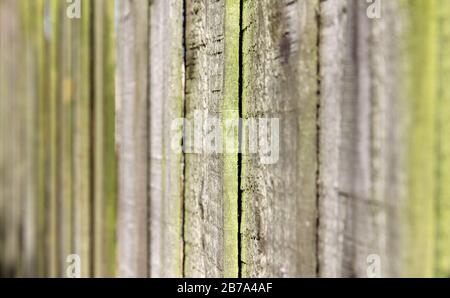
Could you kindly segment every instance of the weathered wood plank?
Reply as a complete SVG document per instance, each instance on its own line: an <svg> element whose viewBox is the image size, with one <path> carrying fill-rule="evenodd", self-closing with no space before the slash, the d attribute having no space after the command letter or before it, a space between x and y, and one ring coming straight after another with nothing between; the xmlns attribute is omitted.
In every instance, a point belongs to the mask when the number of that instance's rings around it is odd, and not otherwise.
<svg viewBox="0 0 450 298"><path fill-rule="evenodd" d="M58 246L57 242L58 236L57 207L58 196L57 198L58 184L58 161L57 157L58 145L58 133L59 127L58 118L58 109L59 89L61 81L59 76L60 70L59 63L60 45L59 22L61 19L61 2L57 1L51 1L47 3L48 16L47 23L49 34L48 46L49 58L49 66L48 89L47 93L48 99L48 144L47 177L47 196L46 221L47 231L46 235L47 267L47 277L58 277Z"/></svg>
<svg viewBox="0 0 450 298"><path fill-rule="evenodd" d="M36 276L41 277L45 277L45 263L46 259L45 244L45 237L41 236L46 234L45 218L46 198L46 160L47 152L46 147L47 143L46 122L47 101L45 96L46 92L46 80L48 76L48 71L45 67L46 57L45 45L46 45L44 28L45 20L45 0L38 0L36 6L38 17L35 18L36 22L35 26L36 52L34 56L36 60L36 82L37 114L36 132L37 142L37 170L36 168L37 183L36 222L35 220L37 237L36 250Z"/></svg>
<svg viewBox="0 0 450 298"><path fill-rule="evenodd" d="M115 131L115 65L114 20L114 2L105 0L98 0L93 3L93 24L92 33L94 60L93 86L94 90L93 117L94 134L93 141L94 150L93 154L94 166L93 172L94 182L94 207L93 217L94 257L94 277L112 277L115 273L115 238L116 190L116 165L114 135Z"/></svg>
<svg viewBox="0 0 450 298"><path fill-rule="evenodd" d="M2 118L4 117L2 138L3 156L1 163L2 172L2 192L3 212L1 216L4 228L3 233L3 253L2 262L3 266L2 275L8 277L16 277L20 275L20 247L20 211L22 200L25 194L22 186L25 159L21 158L24 153L24 135L23 124L24 118L23 100L15 100L25 97L23 81L20 77L20 72L23 68L23 60L18 60L23 54L23 33L21 29L19 9L18 3L14 1L2 1L1 5L0 20L3 30L1 38L2 58L2 88L1 97L3 113Z"/></svg>
<svg viewBox="0 0 450 298"><path fill-rule="evenodd" d="M369 214L372 218L372 230L375 235L372 241L368 243L369 250L365 253L380 255L381 265L380 275L384 277L392 277L399 276L402 269L402 230L403 226L402 219L403 208L406 197L406 162L407 158L406 137L408 116L407 103L408 99L406 89L407 58L404 54L407 48L406 38L407 14L406 6L404 1L392 1L381 6L381 19L370 20L369 49L369 60L371 75L371 85L370 90L372 106L371 121L371 175L373 182L371 193L371 199L375 207L371 208ZM367 277L367 256L361 255L359 267L359 274Z"/></svg>
<svg viewBox="0 0 450 298"><path fill-rule="evenodd" d="M242 110L244 121L259 120L259 135L252 134L247 128L244 132L244 146L249 149L251 141L258 140L258 151L255 155L244 151L242 165L242 220L241 224L242 240L242 275L250 277L289 277L298 276L311 277L316 276L316 239L317 235L316 226L317 216L316 197L317 149L318 79L318 1L245 1L243 5L243 22L242 26L243 52ZM271 133L264 135L262 124L263 118L279 118L279 132L275 128L275 122L270 123L268 129ZM274 162L264 163L262 158L271 156ZM272 148L261 147L268 139ZM331 104L328 108L333 109L335 105Z"/></svg>
<svg viewBox="0 0 450 298"><path fill-rule="evenodd" d="M241 111L240 95L241 71L240 62L241 56L241 47L240 43L242 6L239 0L225 0L225 7L224 32L224 56L223 101L221 115L220 119L222 124L223 141L222 144L224 149L223 162L223 221L223 226L224 232L223 239L224 243L223 252L223 277L240 277L241 273L240 258L239 222L240 218L239 179L239 175L240 159L238 158L240 142L239 119Z"/></svg>
<svg viewBox="0 0 450 298"><path fill-rule="evenodd" d="M409 151L408 158L408 175L407 230L405 231L407 252L405 268L406 276L417 276L432 277L435 269L436 233L435 202L437 186L436 181L437 161L434 157L437 151L437 136L436 125L438 89L438 71L437 14L438 8L436 0L416 0L409 2L411 25L408 37L410 42L409 55L410 71L409 75L410 85L408 90L411 118L408 142Z"/></svg>
<svg viewBox="0 0 450 298"><path fill-rule="evenodd" d="M341 124L342 113L340 104L343 91L342 81L343 77L343 64L344 54L342 50L348 46L345 39L345 35L348 19L345 15L345 11L348 10L349 1L341 0L335 1L321 1L320 6L321 23L320 40L320 109L319 174L318 186L319 196L318 206L319 210L318 243L318 256L319 276L324 277L340 276L341 272L340 265L342 259L345 206L339 196L339 139L341 135Z"/></svg>
<svg viewBox="0 0 450 298"><path fill-rule="evenodd" d="M435 41L439 44L438 62L439 66L438 73L439 78L438 95L439 104L437 120L438 145L436 157L438 166L438 174L437 178L438 188L437 193L436 216L437 221L436 236L437 247L435 273L437 277L450 277L450 187L449 183L450 179L450 89L448 85L450 78L450 4L448 1L438 0L438 22L439 40Z"/></svg>
<svg viewBox="0 0 450 298"><path fill-rule="evenodd" d="M122 277L146 277L148 273L148 187L148 76L149 3L145 0L134 1L128 0L118 2L118 25L117 38L118 42L117 55L117 80L116 93L117 133L116 137L118 154L118 194L119 198L118 213L118 275Z"/></svg>
<svg viewBox="0 0 450 298"><path fill-rule="evenodd" d="M66 16L66 5L62 5L57 13L60 15L60 24L56 25L60 28L58 41L60 49L58 60L60 71L58 75L60 79L57 96L58 104L58 118L57 123L59 129L58 136L58 195L58 220L58 276L62 277L66 276L66 258L73 253L73 241L72 234L73 223L72 219L73 195L73 161L72 157L73 149L73 137L74 127L73 114L74 101L73 86L76 82L74 81L72 68L73 64L72 54L73 46L72 44L73 36L71 28L73 21Z"/></svg>
<svg viewBox="0 0 450 298"><path fill-rule="evenodd" d="M90 46L91 28L91 8L88 0L83 0L81 3L81 18L73 23L73 30L74 34L73 43L73 76L76 83L74 86L74 119L73 160L74 164L73 183L74 188L73 217L74 249L73 253L77 254L81 260L81 277L90 277L92 273L91 261L92 238L91 234L92 222L92 213L91 192L92 188L91 171L92 166L91 157L91 149L92 151L91 139L92 96L91 89L91 50Z"/></svg>
<svg viewBox="0 0 450 298"><path fill-rule="evenodd" d="M402 78L405 60L398 56L405 41L402 37L406 18L400 11L401 3L389 3L381 6L381 19L371 18L368 3L349 1L323 1L321 5L321 87L319 205L319 275L326 277L353 276L357 277L386 276L399 271L399 249L397 221L402 197L402 174L405 170L401 156L405 154L402 136L405 127L404 114L405 87ZM367 271L375 259L377 268Z"/></svg>
<svg viewBox="0 0 450 298"><path fill-rule="evenodd" d="M148 115L149 127L149 154L150 158L149 175L150 219L148 229L150 233L149 243L150 251L149 273L151 277L179 277L183 276L183 212L183 195L184 191L183 178L183 154L172 146L174 140L181 146L181 139L176 139L174 135L180 133L181 127L177 132L173 127L174 120L184 118L184 93L183 36L183 1L171 0L157 0L151 2L150 13L150 44L149 48L150 56L149 67L151 80L149 84L149 106Z"/></svg>
<svg viewBox="0 0 450 298"><path fill-rule="evenodd" d="M190 123L188 133L193 133L193 139L186 141L186 147L189 153L185 155L185 216L184 231L185 253L185 275L191 277L217 277L238 275L238 218L237 131L237 125L230 132L234 144L225 144L221 123L227 120L237 123L238 115L238 68L239 12L239 1L227 1L193 0L186 2L186 117ZM218 132L214 141L208 142L205 136ZM223 155L223 150L226 145L235 150ZM204 152L208 145L212 152Z"/></svg>
<svg viewBox="0 0 450 298"><path fill-rule="evenodd" d="M26 169L27 173L26 184L26 193L21 213L23 214L22 223L22 250L21 275L27 277L32 277L38 274L38 249L40 226L38 223L38 214L39 203L42 199L41 189L39 182L39 167L43 165L40 158L39 141L41 126L39 125L40 117L39 106L42 101L43 88L42 79L39 75L43 73L41 68L43 47L43 14L44 2L41 0L31 2L23 0L19 2L24 42L24 60L26 64L23 70L24 80L26 87L25 105L27 114L24 125L26 125L26 157L27 162ZM37 15L32 15L34 11Z"/></svg>
<svg viewBox="0 0 450 298"><path fill-rule="evenodd" d="M0 246L0 261L2 265L0 269L0 276L4 277L7 276L6 255L6 225L7 203L6 192L7 174L7 142L5 142L7 138L7 109L6 90L7 86L6 75L6 67L0 67L0 98L4 100L0 100L0 240L2 244ZM5 66L4 62L7 50L6 46L7 44L6 40L7 20L7 15L6 2L2 1L0 4L0 27L2 31L0 35L0 63Z"/></svg>

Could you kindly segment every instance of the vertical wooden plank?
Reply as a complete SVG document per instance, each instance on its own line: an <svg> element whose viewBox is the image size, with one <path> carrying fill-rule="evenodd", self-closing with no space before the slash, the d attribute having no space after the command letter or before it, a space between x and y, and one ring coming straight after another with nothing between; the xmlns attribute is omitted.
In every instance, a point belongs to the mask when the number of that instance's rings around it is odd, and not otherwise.
<svg viewBox="0 0 450 298"><path fill-rule="evenodd" d="M372 253L370 249L377 236L373 228L373 218L371 210L380 206L372 203L371 191L374 185L371 173L371 163L374 157L371 150L372 142L372 128L371 117L374 112L372 104L372 66L370 62L371 46L369 42L371 22L366 14L366 4L348 1L343 17L347 20L345 24L341 29L346 48L341 49L343 70L341 80L336 84L341 84L342 92L339 96L341 119L339 124L341 132L338 140L339 146L339 157L338 164L339 176L337 188L340 203L344 206L342 213L344 220L342 239L342 243L340 276L366 276L366 258ZM378 130L383 131L382 126Z"/></svg>
<svg viewBox="0 0 450 298"><path fill-rule="evenodd" d="M93 116L94 126L94 166L94 207L94 224L93 234L94 240L94 277L105 277L114 275L115 261L114 249L115 239L115 232L111 228L115 227L116 183L115 179L116 169L114 135L114 117L115 107L114 102L115 98L114 91L114 65L115 61L113 20L114 6L112 2L103 0L93 3L93 33L94 63L94 112Z"/></svg>
<svg viewBox="0 0 450 298"><path fill-rule="evenodd" d="M150 254L149 271L151 277L183 277L183 222L183 154L172 145L174 140L181 146L181 139L177 139L175 134L180 132L173 129L173 122L184 117L184 104L183 25L183 1L173 0L157 0L151 2L150 13L150 43L149 50L150 54L149 67L150 73L149 92L149 108L148 112L149 124L149 154L150 158L149 173L150 219L148 229L150 233L149 242Z"/></svg>
<svg viewBox="0 0 450 298"><path fill-rule="evenodd" d="M94 98L93 123L94 132L93 143L94 148L93 181L94 193L93 202L94 215L93 222L94 227L93 232L94 253L93 255L94 269L93 273L95 277L103 277L105 263L107 256L105 249L105 232L103 223L106 223L105 218L105 214L106 208L104 192L104 181L105 177L104 168L104 164L105 136L103 131L104 127L104 103L105 99L104 92L104 74L103 69L105 61L104 43L103 34L105 22L105 3L102 1L95 1L92 5L93 14L92 27L93 36L92 40L94 67L93 82L92 80Z"/></svg>
<svg viewBox="0 0 450 298"><path fill-rule="evenodd" d="M24 232L24 228L23 224L25 219L24 209L29 199L28 192L29 182L27 181L29 160L28 155L28 106L29 100L28 77L26 71L27 67L26 28L21 14L20 3L16 1L14 6L16 21L16 30L15 34L16 46L15 58L11 60L13 69L12 78L14 80L11 86L13 94L11 98L14 107L13 114L13 138L14 150L13 154L14 166L14 182L13 184L15 189L10 199L14 201L13 218L13 222L14 226L13 231L16 244L15 259L15 277L24 277L23 257L24 245L23 247Z"/></svg>
<svg viewBox="0 0 450 298"><path fill-rule="evenodd" d="M90 1L85 0L81 2L81 18L73 23L74 36L73 43L73 74L76 84L74 90L74 96L75 100L74 107L74 157L73 179L74 191L73 211L74 243L74 253L80 256L81 262L81 277L90 277L92 273L91 267L92 239L91 231L92 225L91 179L91 126L92 108L91 103L92 99L91 88L91 50L90 46L91 38L91 12Z"/></svg>
<svg viewBox="0 0 450 298"><path fill-rule="evenodd" d="M28 218L26 213L32 196L31 189L32 185L30 167L31 163L30 148L30 130L29 121L32 116L30 112L31 95L29 82L30 78L27 69L30 61L28 57L29 49L26 37L29 33L28 19L23 15L22 3L11 1L5 3L3 7L8 15L5 19L7 23L5 25L6 31L4 32L6 49L5 61L1 64L5 67L6 74L4 78L6 82L5 96L2 100L6 101L5 111L7 135L5 141L8 145L5 154L7 161L6 168L5 201L6 205L5 224L6 228L5 233L6 257L5 261L6 275L12 277L20 277L27 274L24 262L25 250L30 247L27 236L28 228L25 223Z"/></svg>
<svg viewBox="0 0 450 298"><path fill-rule="evenodd" d="M318 1L245 1L243 7L242 37L243 41L243 91L242 98L244 122L256 121L257 130L251 131L246 127L244 131L244 147L250 149L250 143L257 141L257 152L244 152L242 164L242 264L243 276L254 277L292 277L296 276L311 277L316 276L316 220L317 216L316 197L317 152L318 77ZM279 129L275 126L277 122L270 122L268 128L270 134L265 133L263 125L265 119L279 119ZM264 162L264 158L271 156L272 162ZM263 147L264 142L268 142L270 149Z"/></svg>
<svg viewBox="0 0 450 298"><path fill-rule="evenodd" d="M116 79L116 67L117 63L116 58L117 41L115 31L115 3L109 1L105 1L105 25L103 35L105 39L104 46L105 55L104 78L105 97L104 106L104 128L103 132L105 136L104 163L104 169L105 181L104 179L105 213L106 223L105 228L105 253L107 260L105 267L105 275L112 277L116 276L117 261L116 259L117 227L117 162L115 136L116 128L115 124L116 118L116 107L115 103L116 97L115 89Z"/></svg>
<svg viewBox="0 0 450 298"><path fill-rule="evenodd" d="M373 19L369 20L370 27L368 44L370 50L368 60L370 64L371 85L370 92L372 109L371 118L371 175L373 182L371 193L371 206L369 213L373 237L371 241L366 242L368 250L358 260L359 275L367 276L367 254L377 254L380 258L381 264L380 273L382 277L396 277L400 276L403 264L402 256L403 224L402 220L403 208L406 197L406 170L407 151L406 140L407 124L409 113L407 107L408 96L406 91L407 75L407 57L403 54L407 51L406 34L406 28L408 24L408 11L405 1L393 1L385 4L381 7L381 19ZM365 239L371 239L365 235Z"/></svg>
<svg viewBox="0 0 450 298"><path fill-rule="evenodd" d="M223 182L223 160L221 155L204 154L202 148L198 144L203 141L201 137L204 133L205 118L197 118L196 128L191 128L199 141L194 151L185 155L185 221L184 225L185 243L185 275L189 277L219 277L223 275ZM191 122L195 121L195 111L203 117L207 114L217 117L221 108L219 103L223 100L223 83L224 73L223 55L225 46L224 31L225 1L203 1L186 1L186 94L186 119ZM209 69L208 74L203 70ZM185 143L192 146L192 142Z"/></svg>
<svg viewBox="0 0 450 298"><path fill-rule="evenodd" d="M114 79L115 56L114 45L114 2L103 0L93 2L93 33L94 63L94 110L93 114L94 128L94 162L94 210L93 217L94 225L93 233L94 241L94 277L112 277L115 269L115 241L116 169L114 134L115 130L114 119L115 108Z"/></svg>
<svg viewBox="0 0 450 298"><path fill-rule="evenodd" d="M57 262L59 270L58 276L62 277L66 276L66 258L73 253L72 240L73 221L72 220L73 174L72 163L73 143L73 133L74 121L72 121L74 100L73 93L73 87L75 83L73 76L72 65L72 44L73 36L71 27L74 21L66 16L67 5L62 5L59 11L61 18L57 26L61 28L61 38L59 42L60 52L58 64L61 69L59 74L60 78L60 90L58 93L58 126L60 130L58 134L58 191L58 241L59 249Z"/></svg>
<svg viewBox="0 0 450 298"><path fill-rule="evenodd" d="M371 18L368 3L349 1L337 1L321 3L321 79L319 183L319 276L338 277L343 276L366 277L372 273L367 270L374 258L379 258L381 268L376 268L374 274L385 276L401 270L395 258L388 258L388 254L399 257L398 225L388 223L400 223L399 210L401 203L403 181L401 175L405 170L401 156L405 154L402 136L405 124L404 110L405 89L402 77L405 61L399 57L404 41L402 37L406 17L401 12L402 3L386 3L381 6L381 18Z"/></svg>
<svg viewBox="0 0 450 298"><path fill-rule="evenodd" d="M118 275L122 277L145 277L148 273L148 229L147 221L148 207L148 193L147 188L148 178L148 96L148 41L149 3L145 0L134 1L128 0L123 0L118 3L119 10L117 38L118 42L117 57L117 84L116 88L117 100L117 124L118 168L119 172L118 189L119 200L118 211Z"/></svg>
<svg viewBox="0 0 450 298"><path fill-rule="evenodd" d="M23 70L24 79L26 87L26 100L25 104L26 110L26 118L24 122L26 133L26 145L25 143L26 154L23 158L27 159L26 170L26 192L21 212L23 214L22 225L22 235L21 239L22 243L22 276L29 277L37 276L38 238L39 232L37 222L37 212L40 190L38 182L39 176L38 172L39 162L38 137L39 139L38 109L41 98L42 90L39 73L40 67L39 63L41 58L40 53L42 44L43 4L41 0L33 2L23 1L19 1L21 19L23 28L24 48L23 59L26 64ZM33 16L32 12L37 14Z"/></svg>
<svg viewBox="0 0 450 298"><path fill-rule="evenodd" d="M58 110L57 112L60 81L59 80L59 67L58 63L59 47L59 37L60 5L60 1L47 1L48 17L47 23L49 34L49 38L47 50L49 54L49 59L48 63L49 67L48 88L47 94L48 98L48 141L47 178L46 226L46 235L47 271L46 275L49 277L57 277L58 273L57 263L58 259L57 230L58 226L57 219L57 196L58 162L57 158L58 138Z"/></svg>
<svg viewBox="0 0 450 298"><path fill-rule="evenodd" d="M21 230L22 216L21 210L24 202L26 185L23 179L23 172L26 165L25 150L26 145L24 136L26 132L24 128L25 120L26 86L26 80L20 77L20 73L24 70L24 43L23 28L21 23L19 2L14 2L11 7L13 20L11 21L13 25L11 33L11 41L13 45L13 54L9 61L10 71L9 76L11 108L9 117L11 122L11 153L10 151L11 165L12 191L9 198L11 205L10 223L11 243L10 259L13 266L14 273L14 277L20 277L22 274L21 268L22 256Z"/></svg>
<svg viewBox="0 0 450 298"><path fill-rule="evenodd" d="M240 159L238 158L240 142L239 122L240 114L240 87L241 79L240 56L241 46L240 42L241 26L241 3L237 0L226 0L225 5L224 34L225 41L224 50L224 57L223 102L221 116L224 152L223 159L223 213L224 246L223 251L223 277L240 277L241 273L239 235L240 206L239 195L239 175ZM229 128L229 123L235 124Z"/></svg>
<svg viewBox="0 0 450 298"><path fill-rule="evenodd" d="M38 89L37 94L37 138L37 168L36 172L37 178L37 196L36 213L37 241L36 255L37 277L45 277L46 247L46 243L44 235L46 234L46 218L45 213L47 192L46 189L46 165L47 151L46 114L47 109L46 90L46 81L48 77L48 70L45 66L46 58L46 38L45 34L46 10L46 0L37 0L37 6L38 16L36 19L36 50L37 68L36 72L37 80L36 79Z"/></svg>
<svg viewBox="0 0 450 298"><path fill-rule="evenodd" d="M239 1L186 1L186 114L189 139L186 139L185 172L185 220L184 224L185 258L185 275L191 277L234 277L238 276L238 162L237 158L238 138L239 97L238 92L239 58L239 26L240 8ZM231 136L229 144L225 143L226 121L234 123L228 132ZM206 136L217 133L214 142L208 143ZM233 150L224 153L227 146ZM206 74L205 69L209 70Z"/></svg>
<svg viewBox="0 0 450 298"><path fill-rule="evenodd" d="M20 178L20 163L18 159L20 149L19 126L21 115L19 109L20 102L17 91L18 84L20 84L18 74L19 68L15 63L20 56L21 52L20 43L20 21L18 13L18 7L16 1L4 1L1 5L0 16L3 33L1 37L3 50L2 55L2 70L3 76L2 91L2 107L4 110L3 135L4 141L2 167L5 172L3 173L2 198L4 208L2 216L4 228L4 235L3 276L7 277L16 277L18 274L18 254L20 249L19 244L18 213L20 195L18 187Z"/></svg>
<svg viewBox="0 0 450 298"><path fill-rule="evenodd" d="M437 1L431 0L416 0L409 2L410 8L411 27L409 33L410 48L409 57L410 68L409 109L411 113L411 123L408 142L409 151L408 160L408 199L406 211L408 214L405 246L408 250L405 268L407 276L418 277L432 277L435 269L436 234L435 203L435 197L437 189L436 180L437 162L435 158L437 141L436 124L437 108L438 58L437 29Z"/></svg>
<svg viewBox="0 0 450 298"><path fill-rule="evenodd" d="M394 272L399 272L399 248L398 237L400 220L398 221L400 204L403 199L400 188L399 173L406 171L401 156L406 154L404 143L400 138L405 125L405 91L402 69L405 63L399 54L404 45L403 30L407 16L400 11L401 2L390 2L380 6L380 18L372 18L370 12L370 4L360 3L355 8L357 19L356 41L354 42L356 57L354 62L357 78L356 91L353 106L360 106L356 115L357 122L353 124L355 130L349 134L359 136L349 147L357 150L357 160L350 158L355 154L353 149L345 149L349 155L343 162L354 165L355 170L350 177L351 192L342 191L353 201L348 204L348 215L345 234L351 236L352 247L344 248L344 257L349 263L346 274L361 277L377 276L381 277L390 276ZM372 272L369 268L374 258L379 258L379 267ZM346 134L341 138L348 139Z"/></svg>
<svg viewBox="0 0 450 298"><path fill-rule="evenodd" d="M343 88L342 83L343 75L343 51L347 46L344 33L348 19L345 15L345 11L349 9L347 1L343 0L325 1L320 3L321 19L320 44L320 110L319 173L318 187L319 195L318 206L319 210L318 243L318 255L319 277L336 277L341 275L340 265L342 261L343 238L345 211L345 206L339 196L338 188L339 184L339 140L341 133L341 110L340 105Z"/></svg>
<svg viewBox="0 0 450 298"><path fill-rule="evenodd" d="M5 217L7 208L6 201L6 172L7 174L6 162L7 158L6 153L6 135L7 131L6 126L6 78L5 80L6 72L6 67L0 67L0 98L3 100L0 100L0 263L2 264L0 267L0 277L6 277L6 222ZM6 22L6 15L5 2L1 0L0 5L0 62L3 66L6 54L6 42L5 38L7 29Z"/></svg>
<svg viewBox="0 0 450 298"><path fill-rule="evenodd" d="M435 275L438 277L450 277L450 186L448 182L450 179L450 89L448 85L450 78L450 2L442 0L438 2L439 40L437 40L439 46L438 61L439 91L439 98L438 102L439 106L437 119L438 123L437 130L439 141L436 155L438 168L438 174L437 178L438 188L437 192L436 217L437 222L436 233L437 252L436 255L436 270Z"/></svg>

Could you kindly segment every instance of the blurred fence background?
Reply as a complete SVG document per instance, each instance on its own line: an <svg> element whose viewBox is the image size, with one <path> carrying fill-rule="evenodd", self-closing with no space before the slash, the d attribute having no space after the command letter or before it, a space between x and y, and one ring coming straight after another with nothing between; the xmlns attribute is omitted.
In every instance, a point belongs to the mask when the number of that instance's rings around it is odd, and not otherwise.
<svg viewBox="0 0 450 298"><path fill-rule="evenodd" d="M82 19L69 19L67 13L68 5L67 1L22 0L0 1L1 64L1 187L1 273L6 276L65 276L68 255L76 252L82 258L82 275L110 276L114 273L115 261L116 164L114 137L114 78L115 68L114 35L114 3L110 1L85 1L81 7Z"/></svg>

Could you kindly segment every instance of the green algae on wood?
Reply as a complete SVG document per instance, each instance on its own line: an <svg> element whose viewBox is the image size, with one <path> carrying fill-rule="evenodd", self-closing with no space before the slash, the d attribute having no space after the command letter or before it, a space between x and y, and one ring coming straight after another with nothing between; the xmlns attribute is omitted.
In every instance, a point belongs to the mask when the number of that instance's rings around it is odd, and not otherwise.
<svg viewBox="0 0 450 298"><path fill-rule="evenodd" d="M437 161L435 157L437 140L436 125L438 91L437 62L438 53L437 34L437 13L439 8L436 0L417 0L409 2L411 25L409 35L410 46L408 54L410 58L410 84L409 91L411 120L409 133L408 192L407 212L408 212L406 249L407 253L405 272L407 276L422 277L430 277L434 276L436 241L435 236L436 230L435 205Z"/></svg>
<svg viewBox="0 0 450 298"><path fill-rule="evenodd" d="M239 96L239 39L240 1L218 1L205 5L200 1L188 0L186 4L186 86L185 93L186 117L190 123L193 119L195 123L191 130L197 139L200 135L200 146L194 141L194 154L189 153L185 154L185 200L184 209L185 275L189 277L238 277L238 265L238 161L237 154L238 140ZM215 140L215 149L221 152L205 152L206 137L213 129L220 132L215 136L221 140ZM231 122L235 124L227 132L225 125ZM229 152L224 152L226 147L230 148Z"/></svg>
<svg viewBox="0 0 450 298"><path fill-rule="evenodd" d="M114 5L112 1L101 0L93 2L93 26L92 31L94 60L93 86L94 90L93 107L94 135L93 139L94 181L93 207L95 212L93 221L94 253L94 269L93 276L98 277L113 277L115 273L115 231L116 223L115 219L116 211L116 163L114 138L115 128L115 88L114 84L115 76L114 24Z"/></svg>
<svg viewBox="0 0 450 298"><path fill-rule="evenodd" d="M238 153L239 140L238 125L234 125L231 129L232 138L229 138L230 128L226 126L227 122L236 124L239 119L239 86L240 64L239 57L240 45L239 45L241 29L240 28L240 1L236 0L227 0L225 3L225 34L224 79L223 95L224 99L222 108L223 138L224 153L223 166L223 192L224 224L223 228L224 232L223 273L223 277L237 277L239 273L238 254L239 256L238 237L239 226L238 217L239 209L238 202ZM235 148L229 152L228 148ZM233 144L227 144L229 140Z"/></svg>
<svg viewBox="0 0 450 298"><path fill-rule="evenodd" d="M90 154L91 152L91 88L91 50L90 46L91 28L91 8L88 0L81 1L81 18L73 23L73 59L74 97L74 112L73 157L74 167L73 171L74 195L73 217L74 223L74 253L80 256L81 262L81 277L90 277L92 273L91 270L91 245L92 241L91 228L91 207L91 169L92 167Z"/></svg>
<svg viewBox="0 0 450 298"><path fill-rule="evenodd" d="M438 93L438 104L436 120L437 122L437 135L438 139L436 156L437 170L437 187L436 196L435 215L437 223L436 230L436 252L435 277L450 277L450 136L450 88L449 84L450 80L450 2L445 0L438 0L438 11L437 16L439 37L436 41L438 48L438 76L439 80Z"/></svg>

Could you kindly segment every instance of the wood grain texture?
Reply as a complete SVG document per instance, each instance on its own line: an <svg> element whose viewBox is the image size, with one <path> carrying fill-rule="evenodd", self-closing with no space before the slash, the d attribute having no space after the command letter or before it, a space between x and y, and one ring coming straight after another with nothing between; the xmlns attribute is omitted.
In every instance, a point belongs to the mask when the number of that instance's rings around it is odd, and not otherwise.
<svg viewBox="0 0 450 298"><path fill-rule="evenodd" d="M94 214L94 227L92 232L94 236L94 277L115 277L115 269L116 257L115 253L116 233L116 199L117 195L116 184L116 160L114 136L115 132L115 56L114 2L106 0L93 1L93 24L92 33L94 60L93 88L94 98L93 110L94 142L94 167L93 171L94 183Z"/></svg>
<svg viewBox="0 0 450 298"><path fill-rule="evenodd" d="M259 123L259 136L251 135L249 131L244 131L244 146L250 147L249 143L256 138L259 144L259 150L257 154L244 153L242 164L242 220L241 224L242 258L242 275L250 277L291 277L298 276L311 277L316 276L316 224L317 218L316 197L317 152L318 76L318 1L244 1L242 30L243 48L243 90L242 99L244 120L256 119ZM261 122L262 118L279 118L280 125L279 138L279 157L273 164L263 164L261 160L262 140L267 137L262 134ZM276 131L271 133L270 137L275 136Z"/></svg>
<svg viewBox="0 0 450 298"><path fill-rule="evenodd" d="M118 42L117 57L116 113L118 162L118 194L119 198L118 207L118 275L122 277L146 277L148 273L148 175L148 76L149 3L145 0L134 1L130 0L123 0L118 3L118 25L117 38Z"/></svg>
<svg viewBox="0 0 450 298"><path fill-rule="evenodd" d="M151 2L150 11L150 45L148 50L150 54L149 67L150 72L148 122L149 120L149 150L150 162L149 173L150 219L148 229L150 233L149 243L150 253L149 271L151 277L181 277L183 273L183 212L183 195L184 191L183 178L183 154L172 146L174 139L181 146L182 139L176 139L176 134L181 132L173 129L173 120L182 119L184 115L184 103L183 16L183 1L173 0L156 0Z"/></svg>
<svg viewBox="0 0 450 298"><path fill-rule="evenodd" d="M188 145L193 147L189 154L185 154L185 222L184 226L185 256L185 275L195 277L232 277L238 275L237 206L237 150L226 155L203 152L202 147L208 141L200 139L189 140ZM191 127L196 138L207 135L214 129L224 129L220 124L224 119L237 120L238 116L238 50L239 30L239 1L186 1L186 118L190 121L195 121L195 127ZM214 145L221 150L224 145L222 133ZM235 135L234 140L237 141L237 127L230 133ZM219 122L208 121L207 117L216 118ZM236 149L238 144L230 144Z"/></svg>
<svg viewBox="0 0 450 298"><path fill-rule="evenodd" d="M402 77L405 60L400 55L404 42L402 38L406 17L401 12L402 3L389 3L381 6L381 19L369 18L368 4L354 1L322 1L321 6L321 86L319 194L319 275L325 277L353 276L366 277L371 274L386 276L399 272L399 242L398 215L404 194L402 174L405 170L405 163L401 156L405 155L403 134L405 129L405 84ZM373 257L377 258L381 267L374 273L369 270Z"/></svg>

